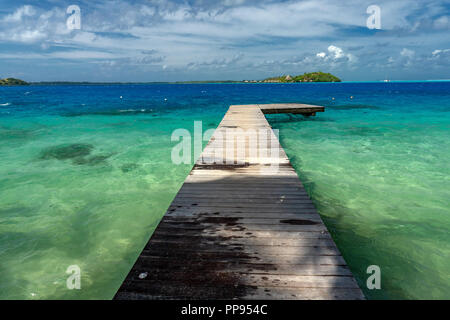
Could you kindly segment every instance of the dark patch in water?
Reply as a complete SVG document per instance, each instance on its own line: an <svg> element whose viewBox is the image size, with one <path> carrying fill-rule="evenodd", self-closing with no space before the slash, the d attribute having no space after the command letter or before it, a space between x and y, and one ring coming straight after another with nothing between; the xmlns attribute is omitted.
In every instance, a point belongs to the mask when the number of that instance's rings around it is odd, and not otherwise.
<svg viewBox="0 0 450 320"><path fill-rule="evenodd" d="M105 164L107 159L112 156L112 154L106 155L94 155L90 156L94 147L93 145L89 144L65 144L63 145L55 146L44 149L41 153L40 159L46 160L55 159L63 161L64 160L72 160L73 165L84 165L93 166Z"/></svg>
<svg viewBox="0 0 450 320"><path fill-rule="evenodd" d="M335 122L335 120L331 118L321 115L306 117L302 115L294 114L286 114L284 115L278 115L275 117L268 117L269 123L274 125L288 123L295 123L308 121L309 122Z"/></svg>
<svg viewBox="0 0 450 320"><path fill-rule="evenodd" d="M112 155L94 155L96 156L86 157L80 157L73 159L73 164L78 165L87 165L92 166L104 164L106 163L106 160Z"/></svg>
<svg viewBox="0 0 450 320"><path fill-rule="evenodd" d="M345 131L342 131L346 134L359 136L363 136L380 135L380 133L378 129L368 127L364 127L360 126L361 127L351 127L345 128Z"/></svg>
<svg viewBox="0 0 450 320"><path fill-rule="evenodd" d="M139 165L134 163L128 163L121 166L121 168L122 172L127 173L135 170L139 168Z"/></svg>
<svg viewBox="0 0 450 320"><path fill-rule="evenodd" d="M132 125L132 123L128 122L120 122L116 123L112 123L106 126L113 127L122 127L130 125Z"/></svg>
<svg viewBox="0 0 450 320"><path fill-rule="evenodd" d="M93 150L94 146L90 144L84 144L78 143L80 144L72 144L68 145L66 144L47 148L42 151L40 158L46 160L53 159L62 160L73 159L88 156Z"/></svg>
<svg viewBox="0 0 450 320"><path fill-rule="evenodd" d="M17 140L22 140L29 139L36 135L36 130L22 129L9 128L2 126L0 126L0 140L8 140L12 139Z"/></svg>
<svg viewBox="0 0 450 320"><path fill-rule="evenodd" d="M290 219L286 220L280 220L281 223L284 223L294 225L314 225L318 224L317 222L309 220L297 219Z"/></svg>
<svg viewBox="0 0 450 320"><path fill-rule="evenodd" d="M0 218L4 218L2 219L8 218L23 217L27 217L32 216L34 212L31 208L25 207L14 207L12 208L4 209L0 209Z"/></svg>

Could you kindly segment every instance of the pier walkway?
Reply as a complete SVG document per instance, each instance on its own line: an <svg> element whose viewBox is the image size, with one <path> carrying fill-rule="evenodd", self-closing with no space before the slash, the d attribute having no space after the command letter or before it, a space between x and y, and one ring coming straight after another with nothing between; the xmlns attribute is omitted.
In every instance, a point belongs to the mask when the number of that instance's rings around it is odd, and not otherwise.
<svg viewBox="0 0 450 320"><path fill-rule="evenodd" d="M296 113L311 116L324 111L324 107L296 104L231 106L154 233L142 252L117 293L114 299L365 299L361 291L304 188L272 129L263 113Z"/></svg>

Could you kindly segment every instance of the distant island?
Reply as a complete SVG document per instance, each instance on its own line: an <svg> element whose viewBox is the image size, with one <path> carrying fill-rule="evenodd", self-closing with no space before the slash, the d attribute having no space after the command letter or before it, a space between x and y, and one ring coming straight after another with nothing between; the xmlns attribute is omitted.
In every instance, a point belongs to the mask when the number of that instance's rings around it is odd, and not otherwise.
<svg viewBox="0 0 450 320"><path fill-rule="evenodd" d="M0 86L19 86L28 85L28 83L22 80L13 78L8 78L4 79L0 79Z"/></svg>
<svg viewBox="0 0 450 320"><path fill-rule="evenodd" d="M311 73L306 73L302 75L293 76L287 75L280 76L268 78L261 81L256 82L271 83L289 83L312 82L341 82L341 79L329 73L317 72L313 72Z"/></svg>
<svg viewBox="0 0 450 320"><path fill-rule="evenodd" d="M329 73L317 72L310 73L306 73L302 75L293 76L287 75L272 77L261 80L227 80L193 81L160 82L89 82L53 81L33 82L29 83L20 79L12 78L0 79L0 86L12 86L35 85L111 85L132 84L136 85L141 84L202 84L215 83L219 84L232 83L293 83L328 82L341 82L341 79Z"/></svg>

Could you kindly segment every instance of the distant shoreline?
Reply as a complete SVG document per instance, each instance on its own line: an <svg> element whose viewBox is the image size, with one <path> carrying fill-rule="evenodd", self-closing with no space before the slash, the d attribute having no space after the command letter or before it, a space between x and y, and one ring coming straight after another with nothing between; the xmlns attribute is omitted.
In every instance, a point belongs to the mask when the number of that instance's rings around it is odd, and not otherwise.
<svg viewBox="0 0 450 320"><path fill-rule="evenodd" d="M147 85L170 84L174 85L181 84L236 84L255 85L253 84L289 85L334 84L367 83L420 83L441 82L450 82L450 79L443 79L441 80L391 80L388 82L384 82L383 80L367 81L353 81L331 82L301 82L293 83L261 82L251 82L227 80L228 81L187 81L165 82L86 82L56 81L28 82L28 85L35 86L93 86L122 85ZM2 87L21 87L21 85L3 85Z"/></svg>
<svg viewBox="0 0 450 320"><path fill-rule="evenodd" d="M53 85L144 85L171 84L245 84L252 85L256 84L289 85L322 84L365 83L386 83L382 80L366 81L353 81L331 82L321 82L277 83L254 82L234 81L231 80L227 81L186 81L164 82L76 82L66 81L32 82L28 82L29 85L40 85L44 86ZM441 80L391 80L387 83L404 83L435 82L450 82L450 79L443 79Z"/></svg>

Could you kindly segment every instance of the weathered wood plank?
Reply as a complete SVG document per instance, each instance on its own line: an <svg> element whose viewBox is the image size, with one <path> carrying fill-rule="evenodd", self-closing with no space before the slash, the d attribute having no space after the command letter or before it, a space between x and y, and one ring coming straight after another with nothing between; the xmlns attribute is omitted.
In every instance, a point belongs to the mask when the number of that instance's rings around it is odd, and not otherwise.
<svg viewBox="0 0 450 320"><path fill-rule="evenodd" d="M276 287L262 287L253 289L250 294L246 295L242 295L242 299L251 300L267 300L271 299L286 300L359 300L363 299L360 289L351 289L347 288L343 289L337 288L310 288L300 291L297 289L285 288L279 289ZM233 299L233 293L221 294L217 294L217 288L197 287L192 287L191 290L186 290L185 286L179 287L173 286L169 289L163 286L159 288L156 284L152 290L144 293L132 292L120 292L116 295L116 299L129 300L158 300L162 299L173 300L190 300L201 299L195 292L195 290L214 297L210 299ZM236 288L239 294L245 290L242 288Z"/></svg>
<svg viewBox="0 0 450 320"><path fill-rule="evenodd" d="M298 265L302 264L311 265L326 265L345 266L346 264L342 256L317 255L313 256L303 256L301 260L298 257L290 255L267 255L263 257L249 257L248 255L238 252L233 252L221 252L217 253L203 252L198 252L194 254L183 252L177 252L177 258L186 261L200 261L203 263L208 264L215 269L214 263L219 262L237 262L242 263L255 262L268 264L276 266L280 264L287 265ZM156 254L146 253L142 253L139 259L141 262L133 267L139 269L141 264L146 259L162 259L168 263L167 261L171 259L173 260L173 256L168 253ZM152 270L147 268L146 272L150 272ZM191 269L191 273L197 269Z"/></svg>
<svg viewBox="0 0 450 320"><path fill-rule="evenodd" d="M314 212L297 213L293 214L287 213L280 216L280 213L264 212L265 213L257 212L248 212L246 211L238 213L234 212L204 212L186 213L182 211L173 211L171 212L167 212L168 217L167 215L166 219L170 221L170 219L174 217L183 219L184 218L189 219L212 218L227 218L248 219L248 223L252 223L254 218L255 220L264 219L277 220L277 223L280 223L280 219L282 220L297 219L308 219L314 221L319 221L314 213ZM241 224L244 221L240 220Z"/></svg>
<svg viewBox="0 0 450 320"><path fill-rule="evenodd" d="M214 269L220 272L237 272L243 274L258 274L262 275L266 274L277 275L318 276L351 276L352 274L347 266L337 265L295 264L279 264L275 265L241 260L233 261L219 261L209 261L209 263L214 263ZM170 270L176 272L188 271L194 268L200 272L210 272L210 267L208 261L194 260L187 262L170 261L170 260L161 258L155 259L149 257L143 260L140 269L131 269L138 274L139 271L151 268L160 272L166 270Z"/></svg>
<svg viewBox="0 0 450 320"><path fill-rule="evenodd" d="M335 245L331 238L321 238L317 239L313 238L287 239L262 239L264 240L254 238L236 239L231 240L229 239L222 239L203 236L202 239L202 243L213 246L224 246L228 244L235 246L243 246L248 245L253 247L262 246L271 246L278 247L276 246L291 247L331 247ZM193 237L184 237L165 235L161 235L152 237L152 243L168 243L173 244L185 241L188 243L193 241L197 241L200 239Z"/></svg>
<svg viewBox="0 0 450 320"><path fill-rule="evenodd" d="M302 231L286 231L264 230L254 230L250 231L242 230L217 230L213 233L207 234L200 233L196 230L170 229L158 228L155 232L153 236L159 234L167 236L182 236L191 237L195 236L202 240L209 237L225 237L230 239L239 238L255 238L262 239L262 241L270 241L270 239L287 239L300 238L304 239L309 238L313 239L332 238L327 231L310 232Z"/></svg>

